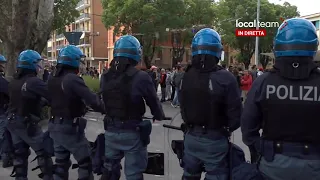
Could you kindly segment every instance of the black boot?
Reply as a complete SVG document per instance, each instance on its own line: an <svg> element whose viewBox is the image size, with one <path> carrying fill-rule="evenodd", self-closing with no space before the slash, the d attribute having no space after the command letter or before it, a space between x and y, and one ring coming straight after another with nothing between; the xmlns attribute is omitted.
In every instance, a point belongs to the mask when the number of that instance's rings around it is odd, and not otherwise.
<svg viewBox="0 0 320 180"><path fill-rule="evenodd" d="M2 167L5 168L12 167L13 165L13 160L11 158L7 158L2 160L3 162Z"/></svg>
<svg viewBox="0 0 320 180"><path fill-rule="evenodd" d="M3 164L2 162L2 167L5 168L12 167L13 165L13 155L5 153L6 154L2 154L1 157Z"/></svg>

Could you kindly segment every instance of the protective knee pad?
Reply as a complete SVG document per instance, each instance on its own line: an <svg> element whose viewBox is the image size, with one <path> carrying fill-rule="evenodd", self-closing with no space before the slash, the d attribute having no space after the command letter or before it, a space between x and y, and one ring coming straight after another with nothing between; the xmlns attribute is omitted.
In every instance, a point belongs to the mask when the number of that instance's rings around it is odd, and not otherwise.
<svg viewBox="0 0 320 180"><path fill-rule="evenodd" d="M21 143L14 145L14 158L13 165L14 167L12 172L10 176L13 177L27 177L28 169L28 156L30 155L31 151L29 150L29 146L23 142L24 143Z"/></svg>
<svg viewBox="0 0 320 180"><path fill-rule="evenodd" d="M64 159L60 159L56 158L55 161L56 164L54 166L54 174L58 176L63 179L68 180L69 178L69 171L68 173L70 166L71 168L72 163L70 159L70 155L68 156L66 156L68 157Z"/></svg>
<svg viewBox="0 0 320 180"><path fill-rule="evenodd" d="M86 175L79 174L79 178L78 180L93 180L94 176L93 178L92 165L91 159L89 156L82 159L83 160L78 161L78 164L73 166L72 168L74 169L75 168L79 168L79 170L83 171L87 171L87 175ZM80 175L82 176L81 178Z"/></svg>
<svg viewBox="0 0 320 180"><path fill-rule="evenodd" d="M103 173L100 180L119 180L121 176L121 171L122 167L120 162L122 161L120 160L114 160L108 159L104 159L105 163L110 164L111 164L112 169L109 169L105 167L104 166Z"/></svg>
<svg viewBox="0 0 320 180"><path fill-rule="evenodd" d="M48 179L52 178L54 170L53 165L52 159L51 158L46 152L43 148L42 150L36 151L37 156L35 157L33 161L37 160L38 164L39 165L31 170L33 171L40 168L41 172L38 176L42 179Z"/></svg>

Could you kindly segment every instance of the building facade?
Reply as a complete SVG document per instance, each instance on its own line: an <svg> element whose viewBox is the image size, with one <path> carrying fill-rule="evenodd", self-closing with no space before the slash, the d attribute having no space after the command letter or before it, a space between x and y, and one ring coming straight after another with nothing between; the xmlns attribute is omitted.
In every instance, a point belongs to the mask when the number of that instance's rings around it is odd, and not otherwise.
<svg viewBox="0 0 320 180"><path fill-rule="evenodd" d="M107 64L108 58L108 52L107 48L108 42L108 31L105 27L102 22L101 16L103 11L101 1L95 0L81 0L78 4L76 8L80 13L79 17L75 19L75 22L67 26L66 27L66 32L81 32L83 33L80 39L80 42L78 46L84 53L86 56L86 67L94 67L100 70ZM51 38L47 44L47 54L48 60L54 64L56 62L59 50L69 44L63 34L58 34L54 31Z"/></svg>
<svg viewBox="0 0 320 180"><path fill-rule="evenodd" d="M167 41L158 41L155 43L157 48L155 49L157 49L154 54L151 64L159 67L166 68L171 68L174 64L174 62L172 62L173 58L172 59L173 55L172 51L173 49L170 36L169 34ZM113 54L114 44L119 38L114 32L112 28L108 30L108 48L107 46L108 52L108 54L109 64L113 58ZM180 63L185 64L192 59L191 58L190 45L186 45L185 48L185 52L183 56L183 61ZM138 66L145 68L145 63L144 65L143 59L140 64ZM139 39L140 39L140 37L135 35L133 35Z"/></svg>

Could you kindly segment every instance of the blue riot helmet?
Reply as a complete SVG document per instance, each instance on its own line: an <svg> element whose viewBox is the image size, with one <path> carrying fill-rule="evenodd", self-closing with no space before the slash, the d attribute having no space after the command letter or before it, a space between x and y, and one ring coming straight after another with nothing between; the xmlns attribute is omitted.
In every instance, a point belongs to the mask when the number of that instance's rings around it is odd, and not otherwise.
<svg viewBox="0 0 320 180"><path fill-rule="evenodd" d="M211 55L220 59L223 48L220 35L214 30L210 28L205 28L203 29L202 29L196 33L192 41L192 46L191 44L192 52L192 56L201 55Z"/></svg>
<svg viewBox="0 0 320 180"><path fill-rule="evenodd" d="M4 56L0 54L0 63L6 63L7 62L5 57Z"/></svg>
<svg viewBox="0 0 320 180"><path fill-rule="evenodd" d="M2 55L0 53L0 72L4 71L5 66L4 65L7 61L6 62L6 58Z"/></svg>
<svg viewBox="0 0 320 180"><path fill-rule="evenodd" d="M293 18L283 22L278 29L274 42L274 51L275 57L292 56L300 56L311 57L315 56L317 51L319 42L318 39L315 26L308 20L300 18Z"/></svg>
<svg viewBox="0 0 320 180"><path fill-rule="evenodd" d="M135 60L136 62L140 62L142 53L142 49L139 41L136 37L129 35L126 35L122 36L115 42L113 55L115 56L113 57L127 57L127 58Z"/></svg>
<svg viewBox="0 0 320 180"><path fill-rule="evenodd" d="M77 47L73 45L68 45L60 50L57 61L57 65L58 64L68 65L77 68L80 66L80 61L82 64L83 60L84 62L85 56L81 50Z"/></svg>
<svg viewBox="0 0 320 180"><path fill-rule="evenodd" d="M18 58L18 61L17 68L28 69L32 70L36 70L40 67L41 68L38 64L41 60L43 60L40 54L37 52L33 50L26 50L22 52L21 52Z"/></svg>

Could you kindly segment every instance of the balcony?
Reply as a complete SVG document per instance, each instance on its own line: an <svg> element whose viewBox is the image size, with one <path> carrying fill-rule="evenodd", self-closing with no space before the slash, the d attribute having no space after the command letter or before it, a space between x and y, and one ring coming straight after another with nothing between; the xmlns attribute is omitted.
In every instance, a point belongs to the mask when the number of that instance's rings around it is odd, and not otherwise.
<svg viewBox="0 0 320 180"><path fill-rule="evenodd" d="M59 38L60 39L64 38L64 34L60 34L56 36L56 42Z"/></svg>
<svg viewBox="0 0 320 180"><path fill-rule="evenodd" d="M81 45L81 43L78 45L76 46L80 48L81 47L90 47L91 45L91 43L90 45L88 41L87 43L82 43Z"/></svg>
<svg viewBox="0 0 320 180"><path fill-rule="evenodd" d="M52 52L52 47L47 47L47 52Z"/></svg>
<svg viewBox="0 0 320 180"><path fill-rule="evenodd" d="M90 7L90 1L88 0L80 0L76 7L76 10L80 11L81 10L86 9L84 8Z"/></svg>
<svg viewBox="0 0 320 180"><path fill-rule="evenodd" d="M90 20L90 15L87 13L83 13L85 14L81 14L77 19L76 17L75 23L79 23L85 21Z"/></svg>
<svg viewBox="0 0 320 180"><path fill-rule="evenodd" d="M56 49L59 50L65 47L65 45L60 45L56 46Z"/></svg>
<svg viewBox="0 0 320 180"><path fill-rule="evenodd" d="M77 32L90 32L90 30L83 28L78 28L73 31Z"/></svg>

